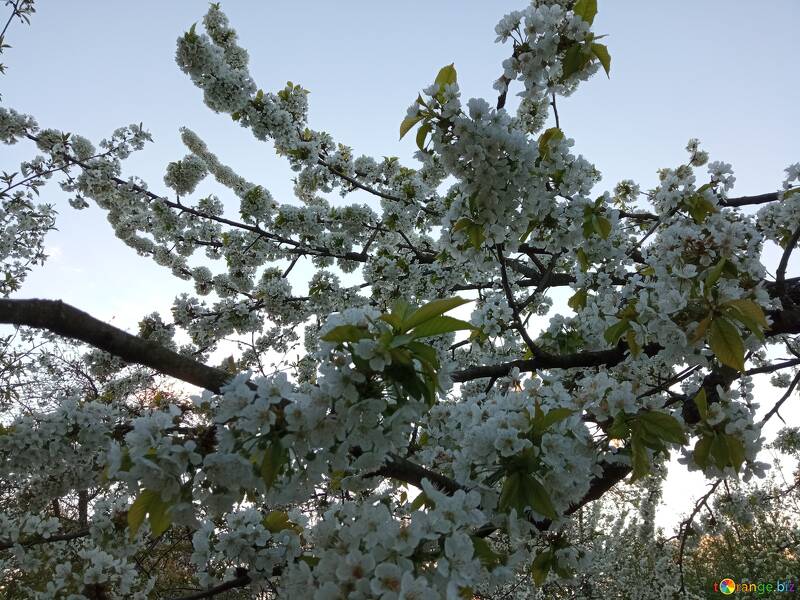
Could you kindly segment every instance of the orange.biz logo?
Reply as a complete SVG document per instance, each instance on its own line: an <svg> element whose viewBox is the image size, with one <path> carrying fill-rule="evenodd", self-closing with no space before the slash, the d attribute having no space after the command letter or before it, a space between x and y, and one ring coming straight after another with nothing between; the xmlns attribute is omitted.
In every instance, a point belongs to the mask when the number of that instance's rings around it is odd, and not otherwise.
<svg viewBox="0 0 800 600"><path fill-rule="evenodd" d="M736 583L732 578L726 578L718 582L714 582L714 591L722 593L724 595L731 595L735 593L754 593L758 595L769 594L775 592L795 593L797 589L795 581L789 580L779 580L774 583L755 583L751 582L745 583Z"/></svg>

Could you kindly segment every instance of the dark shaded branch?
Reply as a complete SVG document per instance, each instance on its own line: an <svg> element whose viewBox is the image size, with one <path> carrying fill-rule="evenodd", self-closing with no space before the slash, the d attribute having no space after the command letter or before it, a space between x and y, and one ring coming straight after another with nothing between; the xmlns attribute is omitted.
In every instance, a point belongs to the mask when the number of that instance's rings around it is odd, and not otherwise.
<svg viewBox="0 0 800 600"><path fill-rule="evenodd" d="M142 339L101 321L84 312L61 301L36 299L21 300L13 299L0 299L0 322L49 330L62 336L82 341L94 347L110 353L128 362L136 363L155 369L161 373L217 393L231 377L229 373L203 364L166 348L153 341Z"/></svg>
<svg viewBox="0 0 800 600"><path fill-rule="evenodd" d="M230 590L242 587L249 585L252 581L251 577L245 573L233 579L203 591L173 599L174 600L198 600L212 597Z"/></svg>
<svg viewBox="0 0 800 600"><path fill-rule="evenodd" d="M776 271L775 284L775 294L781 301L785 308L791 308L794 304L790 298L784 297L785 289L785 275L789 259L800 238L800 224L795 230L787 243Z"/></svg>
<svg viewBox="0 0 800 600"><path fill-rule="evenodd" d="M746 375L751 375L767 373L771 373L775 371L800 365L800 358L777 363L751 369L745 372Z"/></svg>
<svg viewBox="0 0 800 600"><path fill-rule="evenodd" d="M396 455L392 455L390 461L379 470L366 476L379 476L396 479L413 485L421 489L422 479L428 479L435 487L448 494L454 494L457 490L466 488L454 480L419 465Z"/></svg>
<svg viewBox="0 0 800 600"><path fill-rule="evenodd" d="M502 377L507 375L515 366L522 372L531 372L539 369L554 368L564 369L603 366L611 367L620 363L625 357L627 346L622 342L618 346L607 350L582 352L573 354L563 355L542 354L541 356L530 359L522 359L494 365L476 366L452 373L451 378L454 382L459 383L481 378ZM655 355L661 348L656 344L650 344L642 350L649 355Z"/></svg>
<svg viewBox="0 0 800 600"><path fill-rule="evenodd" d="M766 414L761 421L759 425L763 426L773 415L777 414L782 405L791 395L794 390L800 382L800 372L793 379L790 385L785 393ZM777 415L781 418L779 414Z"/></svg>
<svg viewBox="0 0 800 600"><path fill-rule="evenodd" d="M731 207L739 207L749 205L754 205L763 204L776 201L778 200L778 196L777 192L772 192L754 196L746 196L734 198L730 198L721 203L722 206Z"/></svg>
<svg viewBox="0 0 800 600"><path fill-rule="evenodd" d="M89 527L72 532L55 535L53 535L47 538L39 537L32 538L14 543L8 541L0 540L0 551L9 549L18 544L25 547L49 543L53 543L63 541L68 541L88 536L90 533Z"/></svg>

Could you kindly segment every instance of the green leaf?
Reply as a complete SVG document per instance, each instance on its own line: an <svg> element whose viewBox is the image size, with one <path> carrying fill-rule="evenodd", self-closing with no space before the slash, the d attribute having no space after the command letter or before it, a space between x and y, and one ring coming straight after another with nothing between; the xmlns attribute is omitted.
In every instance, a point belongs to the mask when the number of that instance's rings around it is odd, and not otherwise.
<svg viewBox="0 0 800 600"><path fill-rule="evenodd" d="M532 509L550 519L557 519L557 513L545 488L535 477L529 476L522 479L522 486L525 492L526 498L526 502L530 505Z"/></svg>
<svg viewBox="0 0 800 600"><path fill-rule="evenodd" d="M424 151L425 141L427 136L432 130L432 126L430 122L425 122L419 129L416 136L416 142L417 146L420 150Z"/></svg>
<svg viewBox="0 0 800 600"><path fill-rule="evenodd" d="M707 419L708 415L708 406L707 397L706 393L705 388L701 388L697 394L694 399L695 405L697 406L698 412L702 420Z"/></svg>
<svg viewBox="0 0 800 600"><path fill-rule="evenodd" d="M725 265L726 260L723 256L716 265L709 270L705 280L705 288L704 292L706 297L709 296L711 288L714 286L721 276Z"/></svg>
<svg viewBox="0 0 800 600"><path fill-rule="evenodd" d="M419 339L443 334L461 330L471 330L475 328L472 324L462 320L447 316L440 316L426 321L416 327L410 332L414 339Z"/></svg>
<svg viewBox="0 0 800 600"><path fill-rule="evenodd" d="M392 305L392 314L396 316L403 320L417 307L412 307L406 300L401 297L396 299L395 299Z"/></svg>
<svg viewBox="0 0 800 600"><path fill-rule="evenodd" d="M604 339L611 345L615 345L630 327L630 321L627 319L623 319L605 330L604 335Z"/></svg>
<svg viewBox="0 0 800 600"><path fill-rule="evenodd" d="M728 302L724 305L732 307L742 314L747 316L750 320L754 322L763 330L769 327L766 317L760 305L750 299L736 299Z"/></svg>
<svg viewBox="0 0 800 600"><path fill-rule="evenodd" d="M484 228L475 222L468 230L468 236L470 241L470 245L476 250L480 249L485 239L485 235L483 229Z"/></svg>
<svg viewBox="0 0 800 600"><path fill-rule="evenodd" d="M410 505L410 510L414 511L418 510L424 506L433 506L432 502L428 498L425 492L421 492L414 500Z"/></svg>
<svg viewBox="0 0 800 600"><path fill-rule="evenodd" d="M695 463L702 468L706 468L708 465L710 451L713 440L713 436L703 436L696 442L693 455Z"/></svg>
<svg viewBox="0 0 800 600"><path fill-rule="evenodd" d="M157 537L164 533L171 526L171 518L168 513L169 506L164 502L160 502L156 505L152 506L149 515L149 520L152 536Z"/></svg>
<svg viewBox="0 0 800 600"><path fill-rule="evenodd" d="M545 581L553 565L554 559L554 555L551 549L537 554L532 564L532 575L536 585L541 586Z"/></svg>
<svg viewBox="0 0 800 600"><path fill-rule="evenodd" d="M391 325L394 330L398 332L402 330L402 324L403 322L401 317L395 314L383 314L378 318Z"/></svg>
<svg viewBox="0 0 800 600"><path fill-rule="evenodd" d="M637 341L635 331L630 327L626 332L625 336L627 344L632 356L636 359L641 353L641 347Z"/></svg>
<svg viewBox="0 0 800 600"><path fill-rule="evenodd" d="M621 411L616 414L612 423L607 432L610 439L624 439L627 435L630 428L624 412Z"/></svg>
<svg viewBox="0 0 800 600"><path fill-rule="evenodd" d="M539 151L541 158L548 158L550 154L550 141L557 141L565 138L564 134L562 130L556 127L554 127L546 130L540 137L538 143Z"/></svg>
<svg viewBox="0 0 800 600"><path fill-rule="evenodd" d="M724 434L720 435L715 435L711 443L710 453L717 467L721 470L728 466L730 459L728 447L725 438Z"/></svg>
<svg viewBox="0 0 800 600"><path fill-rule="evenodd" d="M517 510L518 517L522 515L524 508L521 504L520 497L520 482L522 475L517 471L506 476L503 485L498 503L498 506L501 511L508 512L513 508Z"/></svg>
<svg viewBox="0 0 800 600"><path fill-rule="evenodd" d="M456 232L469 227L475 223L473 220L467 217L462 217L455 223L451 229L451 232Z"/></svg>
<svg viewBox="0 0 800 600"><path fill-rule="evenodd" d="M471 536L474 552L474 556L479 559L482 564L490 570L495 567L503 563L505 556L494 551L488 542L484 538L477 536Z"/></svg>
<svg viewBox="0 0 800 600"><path fill-rule="evenodd" d="M632 471L630 483L642 478L650 473L650 463L646 447L642 439L640 431L634 430L631 440L631 449Z"/></svg>
<svg viewBox="0 0 800 600"><path fill-rule="evenodd" d="M587 289L582 288L577 291L568 301L568 306L577 312L586 306L588 295Z"/></svg>
<svg viewBox="0 0 800 600"><path fill-rule="evenodd" d="M435 80L435 84L439 84L441 90L447 85L452 84L457 82L457 73L453 63L444 67L439 71Z"/></svg>
<svg viewBox="0 0 800 600"><path fill-rule="evenodd" d="M687 440L682 426L679 421L669 414L651 411L639 414L638 418L645 428L662 440L678 444L686 444Z"/></svg>
<svg viewBox="0 0 800 600"><path fill-rule="evenodd" d="M150 518L151 531L154 536L160 536L169 526L171 521L167 514L168 504L162 501L159 493L145 488L132 504L127 513L127 521L131 539L135 537L147 514Z"/></svg>
<svg viewBox="0 0 800 600"><path fill-rule="evenodd" d="M749 315L741 312L737 309L733 307L725 307L725 315L740 322L758 338L763 342L766 339L760 324Z"/></svg>
<svg viewBox="0 0 800 600"><path fill-rule="evenodd" d="M423 114L418 114L415 116L410 116L403 119L400 126L400 139L402 139L408 132L412 128L423 118Z"/></svg>
<svg viewBox="0 0 800 600"><path fill-rule="evenodd" d="M687 210L692 217L696 224L702 224L705 220L707 216L717 211L716 207L709 199L702 195L701 190L698 190L698 193L686 199L684 203L686 206Z"/></svg>
<svg viewBox="0 0 800 600"><path fill-rule="evenodd" d="M728 451L729 462L738 473L745 459L745 450L744 445L741 439L733 435L727 434L723 434L719 437L723 437Z"/></svg>
<svg viewBox="0 0 800 600"><path fill-rule="evenodd" d="M576 250L576 255L582 272L586 272L590 265L587 254L581 247Z"/></svg>
<svg viewBox="0 0 800 600"><path fill-rule="evenodd" d="M454 297L452 298L442 298L434 300L417 309L404 319L403 327L404 331L408 331L416 326L441 315L457 307L471 301L460 297Z"/></svg>
<svg viewBox="0 0 800 600"><path fill-rule="evenodd" d="M591 46L592 51L595 56L599 61L603 67L608 77L610 77L611 59L610 55L607 48L604 44L592 43Z"/></svg>
<svg viewBox="0 0 800 600"><path fill-rule="evenodd" d="M360 327L357 327L353 325L342 325L335 328L320 338L324 341L337 343L352 342L356 342L361 339L371 337L368 331Z"/></svg>
<svg viewBox="0 0 800 600"><path fill-rule="evenodd" d="M597 0L578 0L573 7L573 12L580 17L590 25L592 24L597 13Z"/></svg>
<svg viewBox="0 0 800 600"><path fill-rule="evenodd" d="M726 318L721 316L712 320L710 327L710 332L708 338L710 348L720 362L725 365L740 371L744 371L744 344L738 329Z"/></svg>
<svg viewBox="0 0 800 600"><path fill-rule="evenodd" d="M279 510L273 510L268 513L266 517L262 521L262 523L267 530L274 534L286 530L290 530L298 533L302 533L302 529L295 523L291 521L287 512Z"/></svg>
<svg viewBox="0 0 800 600"><path fill-rule="evenodd" d="M585 46L581 44L573 44L566 51L562 64L562 71L561 82L566 81L568 78L582 70L590 60L591 56L586 50Z"/></svg>
<svg viewBox="0 0 800 600"><path fill-rule="evenodd" d="M690 343L694 344L705 336L707 330L711 322L711 314L700 321L692 334L689 339Z"/></svg>
<svg viewBox="0 0 800 600"><path fill-rule="evenodd" d="M564 420L573 414L572 410L565 408L557 408L549 411L534 420L534 425L533 430L535 435L540 435L556 424Z"/></svg>
<svg viewBox="0 0 800 600"><path fill-rule="evenodd" d="M288 459L288 452L283 447L279 439L276 439L265 449L260 468L260 474L266 485L267 489L272 488Z"/></svg>
<svg viewBox="0 0 800 600"><path fill-rule="evenodd" d="M610 234L612 227L610 221L606 218L602 216L595 215L592 219L592 223L594 231L603 239L607 239Z"/></svg>
<svg viewBox="0 0 800 600"><path fill-rule="evenodd" d="M434 369L438 369L440 365L439 364L438 356L435 348L424 343L413 341L406 343L406 347L413 352L416 357L422 362L429 364Z"/></svg>

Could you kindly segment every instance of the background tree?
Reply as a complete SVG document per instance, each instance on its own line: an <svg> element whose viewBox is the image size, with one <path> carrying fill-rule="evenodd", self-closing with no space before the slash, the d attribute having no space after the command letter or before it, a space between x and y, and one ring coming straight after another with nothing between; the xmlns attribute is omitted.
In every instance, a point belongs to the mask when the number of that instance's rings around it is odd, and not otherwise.
<svg viewBox="0 0 800 600"><path fill-rule="evenodd" d="M752 396L753 375L795 370L800 363L792 336L800 332L800 283L785 274L800 232L797 206L800 165L790 165L778 192L735 198L730 164L710 161L696 139L688 141L686 163L659 171L659 186L644 192L631 180L597 196L598 172L560 127L557 101L611 62L608 48L591 29L598 6L591 0L536 1L497 24L498 41L511 45L493 99L461 102L455 65L444 66L401 119L400 135L416 135L418 168L359 155L308 123L308 90L291 82L275 93L259 90L248 70L248 56L218 4L178 39L176 59L210 106L273 145L294 169L297 204L279 203L265 187L248 181L222 162L195 132L181 130L189 154L167 166L164 181L171 195L156 194L138 177L122 177L122 161L150 140L141 123L118 129L96 146L81 136L39 127L30 116L0 107L0 140L33 142L40 153L3 178L5 295L17 289L30 264L43 260L42 238L53 225L53 207L35 204L39 188L56 173L75 210L96 202L121 240L195 287L174 301L171 324L151 313L134 336L59 301L0 299L0 321L83 342L93 349L82 360L54 358L33 365L20 349L8 354L9 377L37 378L18 389L50 401L32 411L11 408L0 437L1 477L10 490L0 513L0 544L7 591L21 597L205 597L239 593L290 597L469 598L607 594L647 574L661 586L636 589L635 597L703 594L697 578L685 574L684 553L696 510L682 526L677 547L652 527L659 478L671 450L713 479L713 493L727 480L762 475L760 426L775 415L800 378L776 381L790 389L759 422ZM269 352L286 353L301 335L307 354L287 372L268 374L263 361ZM628 493L640 516L610 519L599 498ZM568 308L535 333L532 318L549 315L557 288L570 288ZM201 179L210 176L229 190L230 198L192 197ZM217 366L207 364L222 342L233 337L244 349ZM333 203L324 195L336 190L344 197L358 190L374 196L373 205ZM161 390L156 374L204 388L201 395ZM317 270L298 295L289 276L301 259ZM766 239L784 248L772 278L760 255ZM504 110L511 86L522 98L514 114ZM767 346L784 347L793 358L770 360ZM28 15L30 4L12 4L12 18ZM742 206L762 206L755 216L741 211ZM689 549L704 557L703 541ZM625 574L609 582L610 568Z"/></svg>

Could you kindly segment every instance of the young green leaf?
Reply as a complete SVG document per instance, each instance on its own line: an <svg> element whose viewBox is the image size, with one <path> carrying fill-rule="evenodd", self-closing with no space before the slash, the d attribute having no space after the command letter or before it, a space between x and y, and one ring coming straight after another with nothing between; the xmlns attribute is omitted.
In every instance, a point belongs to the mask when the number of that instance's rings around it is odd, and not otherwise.
<svg viewBox="0 0 800 600"><path fill-rule="evenodd" d="M705 388L701 388L699 392L695 395L694 401L701 419L703 420L707 419L708 415L708 406L707 397L706 393Z"/></svg>
<svg viewBox="0 0 800 600"><path fill-rule="evenodd" d="M278 476L282 470L288 459L288 452L283 447L279 439L276 439L265 449L260 468L260 474L266 485L267 490L274 486Z"/></svg>
<svg viewBox="0 0 800 600"><path fill-rule="evenodd" d="M528 476L523 479L523 487L525 491L526 498L526 502L532 509L550 519L557 519L557 513L548 493L543 485L534 476Z"/></svg>
<svg viewBox="0 0 800 600"><path fill-rule="evenodd" d="M648 475L650 471L650 462L646 447L642 439L640 432L634 430L631 440L631 450L632 472L630 482L631 483Z"/></svg>
<svg viewBox="0 0 800 600"><path fill-rule="evenodd" d="M590 25L592 24L597 13L597 0L578 0L573 7L573 11L575 15L580 17Z"/></svg>
<svg viewBox="0 0 800 600"><path fill-rule="evenodd" d="M430 319L419 325L410 332L414 339L419 339L462 330L471 330L475 327L470 323L462 320L447 316L442 316Z"/></svg>
<svg viewBox="0 0 800 600"><path fill-rule="evenodd" d="M770 327L762 308L757 303L750 299L738 299L727 302L725 305L733 308L743 315L745 315L751 320L757 324L763 329Z"/></svg>
<svg viewBox="0 0 800 600"><path fill-rule="evenodd" d="M700 321L692 334L689 338L690 343L694 344L705 336L707 330L711 322L711 314Z"/></svg>
<svg viewBox="0 0 800 600"><path fill-rule="evenodd" d="M168 505L162 501L159 493L151 490L144 489L132 504L127 513L127 520L131 538L135 537L147 514L150 518L151 530L154 536L159 536L169 527L170 519L167 513Z"/></svg>
<svg viewBox="0 0 800 600"><path fill-rule="evenodd" d="M605 330L604 335L604 340L611 345L615 345L630 327L630 323L628 319L623 319Z"/></svg>
<svg viewBox="0 0 800 600"><path fill-rule="evenodd" d="M352 342L356 342L361 339L371 337L368 331L362 328L351 325L344 325L336 327L320 338L324 341L337 343Z"/></svg>
<svg viewBox="0 0 800 600"><path fill-rule="evenodd" d="M726 262L726 260L723 256L718 263L713 267L711 268L706 276L704 293L707 298L711 290L721 276Z"/></svg>
<svg viewBox="0 0 800 600"><path fill-rule="evenodd" d="M423 114L417 114L417 115L404 118L400 126L400 139L402 139L408 132L412 128L423 118Z"/></svg>
<svg viewBox="0 0 800 600"><path fill-rule="evenodd" d="M630 327L626 332L625 336L627 344L632 356L637 359L641 353L641 347L637 341L635 331Z"/></svg>
<svg viewBox="0 0 800 600"><path fill-rule="evenodd" d="M728 451L729 462L738 473L745 459L745 449L741 439L733 435L728 434L724 434L719 437L723 437Z"/></svg>
<svg viewBox="0 0 800 600"><path fill-rule="evenodd" d="M611 232L612 227L610 222L607 218L598 215L594 215L592 219L593 228L596 233L603 239L607 239Z"/></svg>
<svg viewBox="0 0 800 600"><path fill-rule="evenodd" d="M714 438L713 436L704 436L697 441L694 448L693 457L696 464L702 468L706 468L709 463L709 458L711 446Z"/></svg>
<svg viewBox="0 0 800 600"><path fill-rule="evenodd" d="M432 131L432 126L430 122L425 122L419 129L416 136L416 142L417 146L420 150L424 151L425 142L428 134Z"/></svg>
<svg viewBox="0 0 800 600"><path fill-rule="evenodd" d="M404 331L407 331L426 321L439 316L457 307L471 301L460 297L453 298L440 298L432 301L417 309L405 318L403 323Z"/></svg>
<svg viewBox="0 0 800 600"><path fill-rule="evenodd" d="M585 307L587 302L588 294L587 290L582 288L577 291L568 301L568 306L576 312Z"/></svg>
<svg viewBox="0 0 800 600"><path fill-rule="evenodd" d="M440 70L434 82L442 88L447 85L452 84L457 82L457 73L453 63L444 67Z"/></svg>
<svg viewBox="0 0 800 600"><path fill-rule="evenodd" d="M538 143L539 151L541 158L548 158L550 154L550 141L557 141L565 138L564 134L562 130L556 127L554 127L546 130L540 137Z"/></svg>
<svg viewBox="0 0 800 600"><path fill-rule="evenodd" d="M483 565L490 570L504 562L505 556L494 551L489 543L484 538L477 536L471 536L475 558L478 558Z"/></svg>
<svg viewBox="0 0 800 600"><path fill-rule="evenodd" d="M554 562L554 556L551 550L538 553L534 560L531 568L533 579L536 585L540 586L545 582Z"/></svg>
<svg viewBox="0 0 800 600"><path fill-rule="evenodd" d="M738 329L727 318L719 316L713 319L710 326L710 332L708 338L710 347L720 362L725 365L740 371L744 371L744 344Z"/></svg>
<svg viewBox="0 0 800 600"><path fill-rule="evenodd" d="M608 77L610 77L611 58L607 48L604 44L592 43L591 46L592 52L601 64Z"/></svg>
<svg viewBox="0 0 800 600"><path fill-rule="evenodd" d="M638 419L650 433L656 435L659 439L677 444L685 444L687 441L683 428L679 421L672 416L668 414L660 412L651 411L639 414Z"/></svg>

